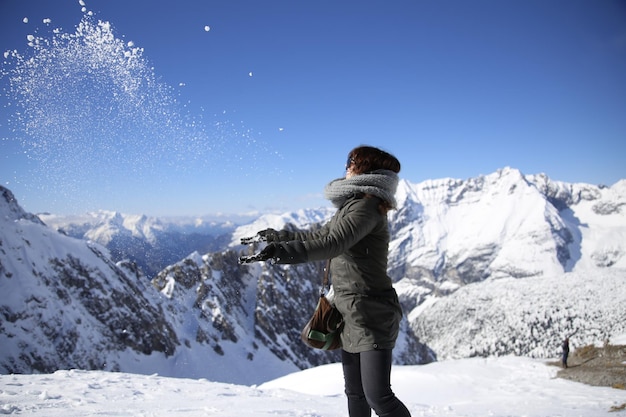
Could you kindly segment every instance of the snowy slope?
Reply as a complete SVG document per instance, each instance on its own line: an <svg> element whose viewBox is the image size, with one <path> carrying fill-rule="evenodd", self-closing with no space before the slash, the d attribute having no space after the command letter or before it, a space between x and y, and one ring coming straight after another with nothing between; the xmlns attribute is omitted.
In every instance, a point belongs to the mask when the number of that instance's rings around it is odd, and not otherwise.
<svg viewBox="0 0 626 417"><path fill-rule="evenodd" d="M571 338L572 348L580 347L626 333L626 269L608 269L520 279L511 278L492 280L465 286L447 297L434 298L411 312L409 320L419 339L437 352L439 360L480 356L485 357L512 354L543 358L558 356L562 340L567 337Z"/></svg>
<svg viewBox="0 0 626 417"><path fill-rule="evenodd" d="M245 386L211 382L204 379L176 379L153 375L147 376L96 371L58 371L50 375L0 375L0 414L9 414L54 417L68 417L94 415L166 416L170 417L203 416L238 417L242 416L329 417L345 417L347 413L340 364L332 364L294 373L258 386ZM486 359L479 358L440 362L421 366L395 366L392 370L393 389L414 416L433 417L545 417L549 416L606 417L617 415L610 408L624 405L625 399L623 390L594 387L555 378L557 368L547 366L541 361L524 358L507 357Z"/></svg>

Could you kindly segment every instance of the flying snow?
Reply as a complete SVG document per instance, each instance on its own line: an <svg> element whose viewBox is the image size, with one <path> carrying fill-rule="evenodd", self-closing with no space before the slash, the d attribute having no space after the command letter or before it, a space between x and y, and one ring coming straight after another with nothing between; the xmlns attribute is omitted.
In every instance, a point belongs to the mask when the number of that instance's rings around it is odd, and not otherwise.
<svg viewBox="0 0 626 417"><path fill-rule="evenodd" d="M256 159L270 151L247 129L242 130L227 120L219 120L207 127L203 114L190 114L188 104L181 104L180 90L160 81L153 66L143 55L143 49L116 36L111 23L94 20L91 12L84 11L83 17L73 33L57 29L49 30L43 35L36 32L27 37L29 49L24 53L16 49L7 53L0 76L8 78L7 101L13 112L8 123L33 164L33 187L43 189L36 181L55 184L57 195L74 198L78 190L105 188L115 189L117 184L133 181L140 187L156 178L177 182L176 175L190 175L193 170L232 170L232 159ZM246 172L254 168L254 160L247 164Z"/></svg>
<svg viewBox="0 0 626 417"><path fill-rule="evenodd" d="M92 12L87 12L87 10L85 2L83 0L79 0L79 2L78 2L81 7L82 14L83 13L89 13L87 14L92 15Z"/></svg>

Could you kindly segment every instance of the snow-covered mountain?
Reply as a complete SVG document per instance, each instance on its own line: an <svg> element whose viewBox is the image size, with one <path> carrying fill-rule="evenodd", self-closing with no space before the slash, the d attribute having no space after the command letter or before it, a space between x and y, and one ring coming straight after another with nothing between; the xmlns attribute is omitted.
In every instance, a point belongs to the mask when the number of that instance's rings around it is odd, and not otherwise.
<svg viewBox="0 0 626 417"><path fill-rule="evenodd" d="M397 194L400 209L391 213L392 234L394 238L390 248L390 272L396 280L406 279L418 283L423 292L417 295L417 304L430 295L450 293L466 284L504 277L522 278L535 276L561 274L575 269L612 267L626 268L626 179L609 188L584 184L569 184L551 181L544 175L524 176L517 170L506 168L490 175L462 181L453 179L431 180L415 185L402 181Z"/></svg>
<svg viewBox="0 0 626 417"><path fill-rule="evenodd" d="M578 345L609 337L624 330L626 321L626 225L626 181L622 180L610 187L552 181L544 175L524 176L517 170L506 168L493 174L464 181L449 179L427 181L419 184L401 183L398 194L400 209L390 214L394 238L390 250L390 270L406 310L410 311L409 321L418 338L434 350L440 358L518 354L539 357L550 357L558 352L561 340L570 334Z"/></svg>
<svg viewBox="0 0 626 417"><path fill-rule="evenodd" d="M45 226L38 217L25 212L17 203L11 192L0 186L0 309L2 320L0 326L0 344L2 348L0 368L3 372L46 372L71 367L97 369L119 370L126 367L119 361L124 357L158 354L168 357L173 353L178 342L176 333L165 318L158 294L152 291L145 278L136 276L136 270L113 263L103 247L63 235Z"/></svg>
<svg viewBox="0 0 626 417"><path fill-rule="evenodd" d="M96 369L184 377L219 378L222 382L259 383L299 369L294 363L278 357L254 338L254 317L229 328L230 322L237 314L228 302L235 297L243 299L245 308L253 309L255 302L255 277L237 268L237 256L232 251L223 256L213 254L211 263L215 276L222 274L235 294L222 290L226 297L212 304L207 300L201 309L192 303L189 307L182 301L172 302L168 297L184 286L186 281L179 280L171 293L160 293L134 265L124 262L114 263L106 248L96 243L67 236L45 225L37 216L24 212L8 189L0 186L0 373L52 372L57 369ZM250 365L259 370L250 373ZM194 288L187 296L201 288Z"/></svg>
<svg viewBox="0 0 626 417"><path fill-rule="evenodd" d="M64 235L43 224L38 217L23 212L6 188L0 203L2 230L0 237L0 310L4 316L0 331L2 372L26 372L37 369L32 358L49 358L44 369L75 367L212 378L220 367L233 367L228 382L255 383L294 370L337 360L336 355L306 349L299 340L299 331L315 305L322 265L315 263L291 266L265 264L237 265L237 257L244 251L260 249L239 246L239 239L267 227L308 228L327 220L333 211L326 208L259 217L226 233L218 250L191 252L154 275L151 281L129 263L114 263L104 247L95 243L94 236L130 235L145 243L164 228L160 222L138 217L129 224L130 216L108 215L105 225L118 224L115 233L96 234L90 222L79 232L69 232L68 224L78 225L49 215L43 217ZM514 354L538 357L555 357L561 338L573 334L573 345L590 343L624 332L626 264L626 180L609 187L555 182L543 175L526 176L514 169L506 168L492 174L466 180L442 179L413 184L402 180L398 190L399 209L390 213L391 240L389 270L406 313L395 354L396 364L426 363L436 358ZM169 334L165 348L144 342L110 342L112 349L104 344L116 330L126 335L137 312L127 310L130 296L146 307L140 314L151 316L159 325L144 322L146 338L153 342ZM81 308L100 292L109 296L108 312ZM68 328L73 330L64 359L53 354ZM261 375L247 371L254 363L261 364ZM46 304L38 314L32 314L32 303ZM89 242L65 235L92 237ZM98 351L87 351L90 343L98 345ZM119 259L132 258L124 254L122 245ZM84 346L73 358L66 356Z"/></svg>
<svg viewBox="0 0 626 417"><path fill-rule="evenodd" d="M218 251L228 242L236 225L232 221L199 217L187 218L158 218L141 215L132 215L108 211L98 211L81 215L61 216L47 213L37 215L44 223L69 236L84 239L98 243L106 247L115 261L127 260L138 265L142 272L149 277L153 277L167 266L180 260L195 251L202 253Z"/></svg>

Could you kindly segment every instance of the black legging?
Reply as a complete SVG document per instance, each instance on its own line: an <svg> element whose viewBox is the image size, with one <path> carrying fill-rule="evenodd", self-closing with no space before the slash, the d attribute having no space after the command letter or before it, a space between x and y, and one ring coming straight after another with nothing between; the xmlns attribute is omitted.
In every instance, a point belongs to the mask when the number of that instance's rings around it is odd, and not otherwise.
<svg viewBox="0 0 626 417"><path fill-rule="evenodd" d="M345 384L345 391L348 401L349 417L370 417L372 408L379 417L410 417L410 413L403 403L396 397L391 389L390 376L392 361L392 350L375 350L352 354L342 350L342 361Z"/></svg>

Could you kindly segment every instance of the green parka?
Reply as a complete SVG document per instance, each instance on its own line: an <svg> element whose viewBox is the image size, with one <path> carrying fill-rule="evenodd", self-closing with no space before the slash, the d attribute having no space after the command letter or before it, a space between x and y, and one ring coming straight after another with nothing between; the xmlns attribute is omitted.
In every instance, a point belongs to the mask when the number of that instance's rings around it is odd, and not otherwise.
<svg viewBox="0 0 626 417"><path fill-rule="evenodd" d="M343 350L353 353L377 349L393 349L397 337L402 313L398 298L387 272L388 246L390 239L386 215L380 213L378 207L381 200L376 197L359 194L349 198L346 202L322 228L314 232L296 232L280 231L277 237L275 259L277 263L290 264L330 259L330 274L334 291L334 303L343 316L345 322L341 337Z"/></svg>

